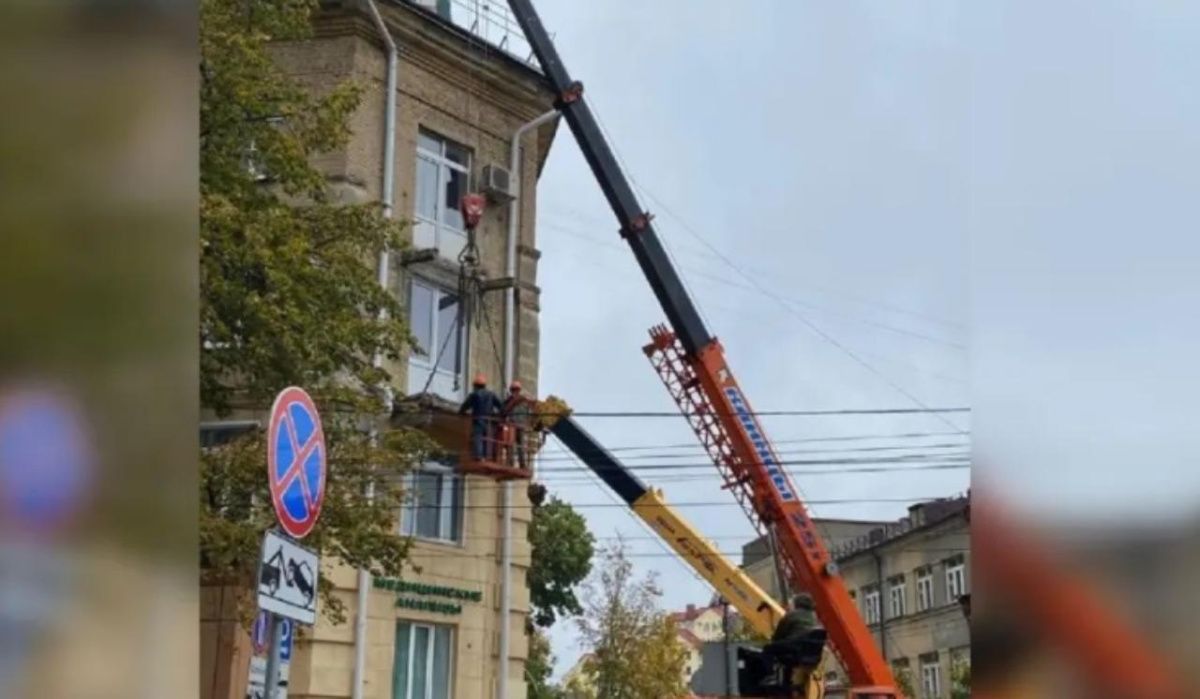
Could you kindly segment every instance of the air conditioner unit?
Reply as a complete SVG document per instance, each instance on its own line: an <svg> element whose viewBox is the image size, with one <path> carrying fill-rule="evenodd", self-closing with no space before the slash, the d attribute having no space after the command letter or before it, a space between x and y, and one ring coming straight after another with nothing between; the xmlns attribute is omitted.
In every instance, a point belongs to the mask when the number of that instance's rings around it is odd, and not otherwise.
<svg viewBox="0 0 1200 699"><path fill-rule="evenodd" d="M482 168L480 189L496 202L510 202L514 197L510 173L506 168L493 164L487 164Z"/></svg>

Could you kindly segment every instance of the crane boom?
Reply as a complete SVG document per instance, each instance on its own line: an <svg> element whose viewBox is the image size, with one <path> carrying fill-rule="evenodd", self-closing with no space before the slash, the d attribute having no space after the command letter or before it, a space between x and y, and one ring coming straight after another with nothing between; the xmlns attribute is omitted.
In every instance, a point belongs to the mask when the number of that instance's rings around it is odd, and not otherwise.
<svg viewBox="0 0 1200 699"><path fill-rule="evenodd" d="M572 80L530 0L508 1L544 72L558 95L556 102L619 223L621 235L626 240L673 329L655 328L648 355L723 475L727 484L761 533L773 532L779 543L782 564L792 585L811 594L836 656L840 658L853 685L865 688L857 696L898 697L892 672L858 611L795 489L724 358L721 346L706 327L651 224L651 216L641 207L584 98L582 84Z"/></svg>
<svg viewBox="0 0 1200 699"><path fill-rule="evenodd" d="M570 417L564 417L554 424L550 431L599 477L686 562L736 608L742 616L761 637L770 638L785 610L745 573L721 554L715 545L704 537L673 508L668 505L660 491L648 487Z"/></svg>
<svg viewBox="0 0 1200 699"><path fill-rule="evenodd" d="M691 567L736 608L744 620L763 638L771 639L785 610L743 571L721 554L718 548L667 503L661 492L646 485L568 415L553 423L549 430L598 476ZM794 677L796 693L789 695L806 699L822 699L825 695L824 679L819 665L802 671Z"/></svg>

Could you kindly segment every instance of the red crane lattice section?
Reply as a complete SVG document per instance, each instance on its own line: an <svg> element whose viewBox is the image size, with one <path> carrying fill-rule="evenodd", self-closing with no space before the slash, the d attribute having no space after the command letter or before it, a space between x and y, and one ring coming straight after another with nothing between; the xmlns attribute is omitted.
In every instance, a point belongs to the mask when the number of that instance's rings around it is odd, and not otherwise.
<svg viewBox="0 0 1200 699"><path fill-rule="evenodd" d="M851 696L899 696L893 691L879 692L869 686L895 686L892 673L850 596L801 499L725 361L720 344L714 340L691 357L673 333L663 325L651 329L651 343L643 348L658 374L721 473L725 488L731 491L759 533L773 534L779 548L778 562L793 588L810 593L831 641L831 647L856 687L868 688L863 692L852 691Z"/></svg>

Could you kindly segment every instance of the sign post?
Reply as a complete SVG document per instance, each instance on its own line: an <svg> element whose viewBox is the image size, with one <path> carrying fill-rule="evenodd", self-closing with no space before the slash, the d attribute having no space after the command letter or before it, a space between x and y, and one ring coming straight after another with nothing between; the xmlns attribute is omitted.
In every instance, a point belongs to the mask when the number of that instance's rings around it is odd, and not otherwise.
<svg viewBox="0 0 1200 699"><path fill-rule="evenodd" d="M285 650L288 660L294 631L293 622L314 624L316 619L316 601L320 559L317 553L299 545L298 541L310 533L318 519L323 501L327 476L327 450L318 410L309 395L300 387L288 387L277 396L272 407L267 440L267 460L268 480L273 504L282 532L268 531L264 538L258 578L258 605L265 615L265 635L270 639L264 675L264 699L276 699L280 680L280 663Z"/></svg>

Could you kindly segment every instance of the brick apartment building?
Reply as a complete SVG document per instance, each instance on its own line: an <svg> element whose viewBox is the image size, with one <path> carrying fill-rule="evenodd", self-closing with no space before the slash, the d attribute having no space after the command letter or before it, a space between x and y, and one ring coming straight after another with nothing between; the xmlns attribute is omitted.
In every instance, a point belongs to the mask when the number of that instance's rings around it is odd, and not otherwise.
<svg viewBox="0 0 1200 699"><path fill-rule="evenodd" d="M390 367L399 401L416 400L441 412L463 400L472 374L483 371L496 387L504 373L504 296L516 285L514 377L536 396L539 347L537 265L539 256L534 231L537 181L556 133L557 117L526 133L521 142L518 173L508 173L511 141L517 128L551 109L552 94L536 67L482 37L457 15L463 9L446 1L377 0L377 7L398 50L394 173L394 216L410 221L411 249L393 258L392 287L408 309L410 326L421 348ZM363 696L372 699L440 699L496 696L496 677L507 672L509 697L524 697L525 625L530 603L527 585L529 504L524 487L513 487L511 615L501 619L501 489L493 479L458 473L453 464L433 463L406 477L414 505L397 514L396 536L413 536L412 561L420 570L402 579L370 582ZM367 86L363 100L351 123L353 137L343 150L320 158L319 164L344 201L381 201L384 164L387 52L367 3L356 0L323 0L311 41L277 46L277 60L287 71L316 92L352 78ZM289 698L353 696L357 571L326 565L321 575L333 581L347 606L347 622L335 627L322 617L297 640L289 668ZM204 698L245 698L250 642L215 596L206 593L202 618ZM488 191L489 205L477 229L480 285L472 318L460 313L460 259L467 237L458 204L463 193ZM517 193L516 278L506 275L510 195ZM466 435L433 419L429 430L443 442ZM509 658L499 658L501 624L510 630ZM238 419L261 420L262 414L246 413ZM505 8L492 7L492 23ZM210 434L224 428L209 424Z"/></svg>
<svg viewBox="0 0 1200 699"><path fill-rule="evenodd" d="M914 699L942 699L949 698L954 664L970 661L970 634L960 599L970 592L970 545L967 497L959 497L916 504L909 508L909 515L898 522L814 520L839 566L843 579L880 648L897 673L907 677L912 686ZM773 595L778 595L778 579L766 544L761 538L744 546L743 565L748 574ZM833 662L827 674L828 696L836 698L838 688L845 686L845 672Z"/></svg>

